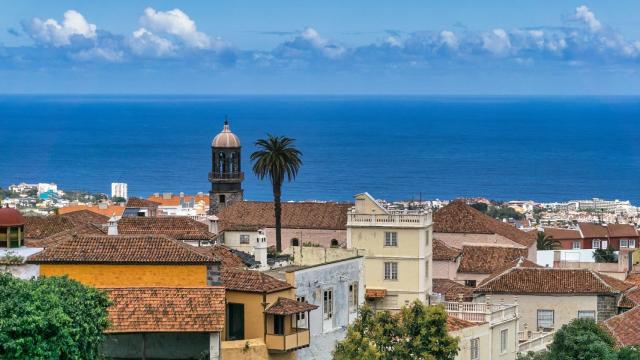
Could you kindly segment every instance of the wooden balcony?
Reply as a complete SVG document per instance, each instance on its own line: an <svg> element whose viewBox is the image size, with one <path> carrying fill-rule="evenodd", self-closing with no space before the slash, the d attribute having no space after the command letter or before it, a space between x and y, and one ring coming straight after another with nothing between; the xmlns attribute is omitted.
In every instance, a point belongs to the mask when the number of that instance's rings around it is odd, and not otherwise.
<svg viewBox="0 0 640 360"><path fill-rule="evenodd" d="M243 181L244 179L244 172L240 172L224 173L209 172L209 181L211 182L218 183L222 183Z"/></svg>
<svg viewBox="0 0 640 360"><path fill-rule="evenodd" d="M273 334L266 334L266 341L267 349L272 352L282 352L293 351L302 348L308 347L310 343L310 335L308 329L298 329L292 328L289 333L281 335Z"/></svg>

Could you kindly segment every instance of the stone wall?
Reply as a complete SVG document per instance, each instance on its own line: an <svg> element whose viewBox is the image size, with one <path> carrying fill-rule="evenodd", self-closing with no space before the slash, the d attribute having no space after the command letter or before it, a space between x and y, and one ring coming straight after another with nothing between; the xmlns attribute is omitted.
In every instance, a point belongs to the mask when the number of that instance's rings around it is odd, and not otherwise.
<svg viewBox="0 0 640 360"><path fill-rule="evenodd" d="M599 295L597 298L597 321L603 321L617 314L616 297L608 295Z"/></svg>
<svg viewBox="0 0 640 360"><path fill-rule="evenodd" d="M292 245L294 239L297 239L300 246L307 243L313 243L325 248L330 248L334 239L338 242L338 246L342 247L346 247L347 235L347 230L313 229L286 229L282 228L282 250L286 249ZM275 228L266 228L265 234L269 246L275 246Z"/></svg>

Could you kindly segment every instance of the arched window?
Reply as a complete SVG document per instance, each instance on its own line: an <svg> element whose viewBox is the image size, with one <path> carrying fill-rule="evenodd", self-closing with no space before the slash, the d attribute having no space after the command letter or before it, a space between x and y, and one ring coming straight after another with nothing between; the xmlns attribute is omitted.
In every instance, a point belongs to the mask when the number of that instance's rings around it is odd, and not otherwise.
<svg viewBox="0 0 640 360"><path fill-rule="evenodd" d="M298 238L295 238L291 239L291 246L299 246L299 240Z"/></svg>
<svg viewBox="0 0 640 360"><path fill-rule="evenodd" d="M224 152L219 152L218 159L218 169L219 173L224 173L225 171L225 156Z"/></svg>
<svg viewBox="0 0 640 360"><path fill-rule="evenodd" d="M230 173L234 173L236 170L236 154L237 153L233 152L230 157L229 170Z"/></svg>
<svg viewBox="0 0 640 360"><path fill-rule="evenodd" d="M331 242L331 247L339 247L339 243L336 239L332 239Z"/></svg>

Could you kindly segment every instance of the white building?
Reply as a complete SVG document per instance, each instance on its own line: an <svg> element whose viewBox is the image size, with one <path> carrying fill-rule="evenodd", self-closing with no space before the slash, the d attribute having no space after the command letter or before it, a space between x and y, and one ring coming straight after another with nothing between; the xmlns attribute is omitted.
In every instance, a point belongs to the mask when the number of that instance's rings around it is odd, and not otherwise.
<svg viewBox="0 0 640 360"><path fill-rule="evenodd" d="M127 183L112 183L111 186L111 196L112 198L121 197L125 199L128 199L128 187Z"/></svg>
<svg viewBox="0 0 640 360"><path fill-rule="evenodd" d="M56 184L54 183L38 183L37 185L38 195L51 191L55 193L58 193L58 189Z"/></svg>

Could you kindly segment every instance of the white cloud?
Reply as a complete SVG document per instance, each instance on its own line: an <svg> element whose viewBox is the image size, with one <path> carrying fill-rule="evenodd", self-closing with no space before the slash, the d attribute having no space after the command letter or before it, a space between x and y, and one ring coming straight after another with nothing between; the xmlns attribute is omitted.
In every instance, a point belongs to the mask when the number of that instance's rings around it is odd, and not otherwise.
<svg viewBox="0 0 640 360"><path fill-rule="evenodd" d="M404 46L401 40L394 36L389 36L385 39L385 43L392 47L401 48Z"/></svg>
<svg viewBox="0 0 640 360"><path fill-rule="evenodd" d="M444 30L440 33L440 37L443 43L447 45L449 47L453 49L457 49L459 45L458 40L456 36L453 32L445 30Z"/></svg>
<svg viewBox="0 0 640 360"><path fill-rule="evenodd" d="M69 10L64 13L64 19L61 25L54 19L42 20L38 18L34 18L29 24L25 25L25 31L36 41L57 46L69 45L71 36L81 36L87 38L96 38L96 25L88 23L82 14L74 10Z"/></svg>
<svg viewBox="0 0 640 360"><path fill-rule="evenodd" d="M130 47L134 54L139 55L148 55L160 57L170 55L174 49L174 44L169 40L156 35L144 28L140 28L132 33L132 35L128 42Z"/></svg>
<svg viewBox="0 0 640 360"><path fill-rule="evenodd" d="M198 31L195 22L189 18L189 16L179 9L175 9L164 12L158 11L148 6L144 11L144 15L139 19L142 26L147 28L154 32L171 34L181 39L186 44L191 47L204 49L212 47L212 40L205 34ZM143 28L142 30L147 30Z"/></svg>
<svg viewBox="0 0 640 360"><path fill-rule="evenodd" d="M321 51L325 56L329 58L334 59L338 58L344 54L345 50L343 47L333 44L319 34L318 31L311 27L307 27L300 35L301 38L305 40L309 43L315 48Z"/></svg>
<svg viewBox="0 0 640 360"><path fill-rule="evenodd" d="M511 43L508 35L505 30L498 28L491 32L483 35L483 48L496 55L500 56L507 55L511 48Z"/></svg>
<svg viewBox="0 0 640 360"><path fill-rule="evenodd" d="M580 20L587 24L589 28L592 32L597 32L601 30L602 26L600 22L592 11L590 11L588 7L584 5L582 5L578 7L577 6L575 14L576 19Z"/></svg>

